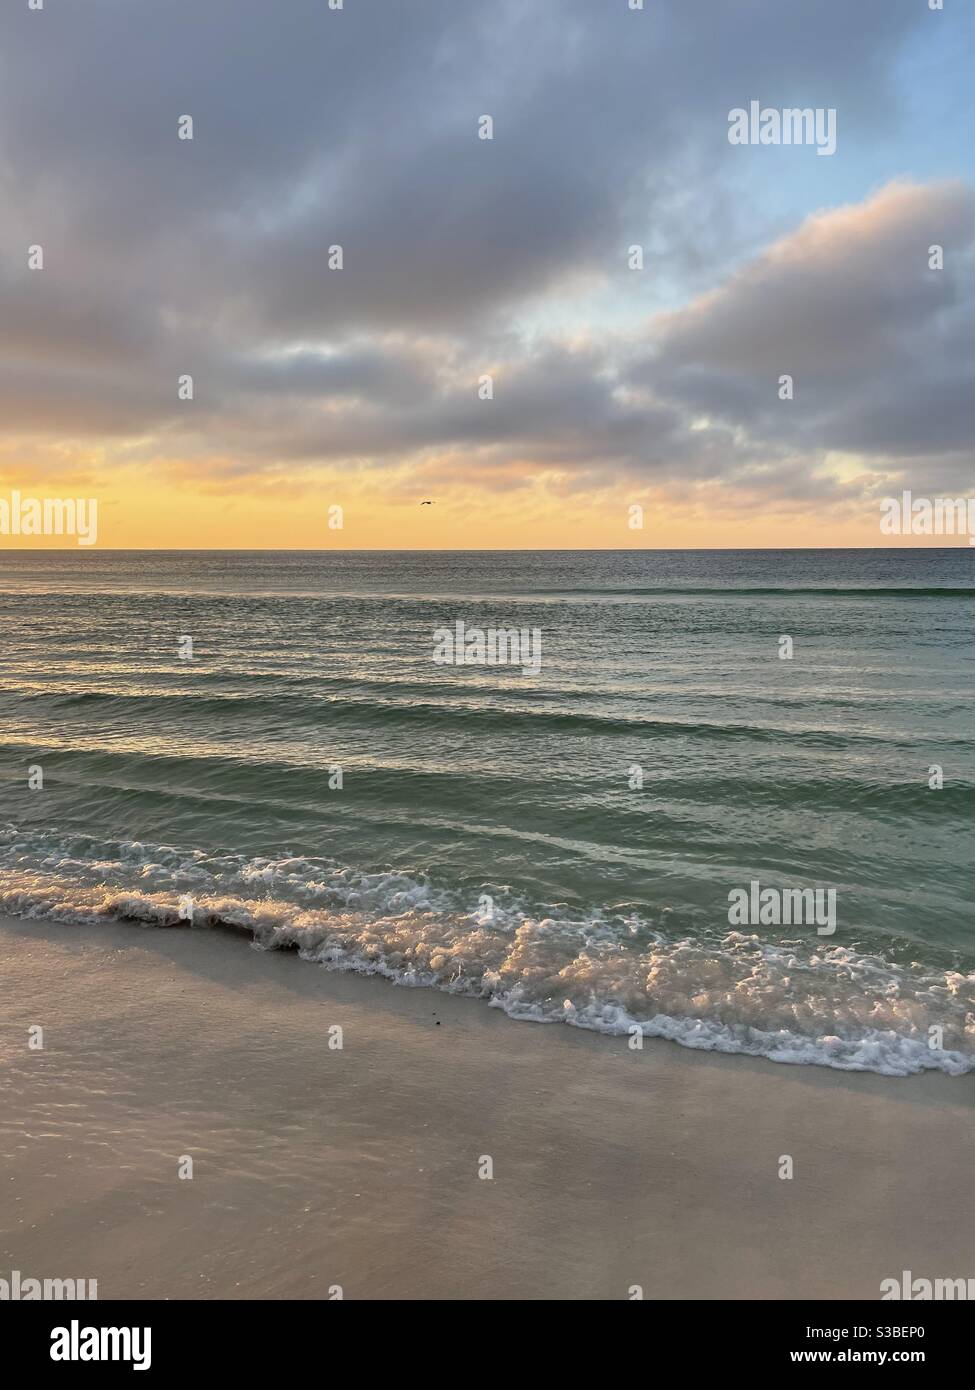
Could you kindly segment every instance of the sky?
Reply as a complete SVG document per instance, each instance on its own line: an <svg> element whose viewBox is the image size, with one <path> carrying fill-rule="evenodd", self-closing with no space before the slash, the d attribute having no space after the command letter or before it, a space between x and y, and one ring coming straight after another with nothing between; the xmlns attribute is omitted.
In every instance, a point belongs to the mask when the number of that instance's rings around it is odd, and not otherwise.
<svg viewBox="0 0 975 1390"><path fill-rule="evenodd" d="M971 99L975 6L956 0L739 0L511 0L243 0L10 0L0 20L0 496L97 498L100 546L127 548L501 548L869 545L911 543L879 534L880 498L975 495L975 156ZM729 143L729 112L759 106L835 110L836 147ZM71 539L0 536L0 544L75 544ZM943 247L943 268L931 269L930 247Z"/></svg>

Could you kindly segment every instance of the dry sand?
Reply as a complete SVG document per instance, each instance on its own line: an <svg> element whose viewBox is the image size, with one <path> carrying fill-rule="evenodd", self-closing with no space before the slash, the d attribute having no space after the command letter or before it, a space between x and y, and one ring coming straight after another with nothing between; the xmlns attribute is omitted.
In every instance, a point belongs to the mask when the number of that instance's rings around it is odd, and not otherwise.
<svg viewBox="0 0 975 1390"><path fill-rule="evenodd" d="M513 1022L484 1003L327 971L287 954L262 954L229 933L108 925L86 928L0 919L0 1276L98 1278L99 1298L327 1297L334 1284L349 1298L625 1298L634 1284L649 1298L878 1298L880 1281L908 1269L922 1277L975 1277L975 1197L971 1180L975 1079L934 1075L902 1080L694 1052L651 1039L642 1051L570 1028ZM27 1049L30 1026L44 1028L44 1051ZM779 1156L792 1155L795 1177L779 1179ZM192 1181L176 1176L183 1154L195 1161ZM482 1155L493 1159L493 1181L477 1177ZM328 1047L333 1025L343 1029L343 1050Z"/></svg>

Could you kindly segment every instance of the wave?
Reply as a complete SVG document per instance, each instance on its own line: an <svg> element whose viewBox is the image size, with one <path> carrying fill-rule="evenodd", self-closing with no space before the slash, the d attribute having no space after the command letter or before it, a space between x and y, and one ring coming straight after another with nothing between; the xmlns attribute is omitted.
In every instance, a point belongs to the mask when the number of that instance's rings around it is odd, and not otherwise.
<svg viewBox="0 0 975 1390"><path fill-rule="evenodd" d="M249 712L283 722L287 718L317 725L330 721L380 727L406 725L438 732L451 725L511 733L518 727L540 734L595 734L784 743L820 749L866 745L914 748L924 742L967 746L972 740L933 736L928 739L848 730L660 718L646 718L555 709L507 703L476 704L437 699L404 701L324 695L315 698L266 692L193 695L185 692L172 693L122 694L94 691L63 692L52 691L29 695L32 707L48 706L57 711L104 709L118 714L137 713L142 720L178 709L182 720L215 714L238 721Z"/></svg>
<svg viewBox="0 0 975 1390"><path fill-rule="evenodd" d="M914 598L962 598L975 599L975 585L966 587L945 587L911 586L903 587L869 586L817 587L801 585L793 586L755 586L751 587L732 585L710 587L694 585L690 586L665 586L596 588L586 587L551 589L527 595L527 599L537 596L585 595L606 596L690 596L753 597L773 596L800 597L804 596L825 597Z"/></svg>
<svg viewBox="0 0 975 1390"><path fill-rule="evenodd" d="M523 901L498 884L466 892L434 884L422 873L367 871L307 857L249 857L46 831L22 831L12 825L0 833L0 912L67 923L136 922L156 927L237 928L260 949L296 949L303 959L337 970L381 975L401 986L427 987L479 998L517 1019L570 1025L608 1034L662 1037L695 1048L901 1076L933 1069L956 1075L975 1069L975 973L892 963L880 955L803 937L771 943L745 931L682 931L665 905L651 917L616 908L594 911ZM928 1046L934 1028L944 1030L941 1050Z"/></svg>
<svg viewBox="0 0 975 1390"><path fill-rule="evenodd" d="M80 613L88 600L96 599L126 603L132 599L169 601L175 598L300 604L412 605L452 612L466 604L522 606L559 600L586 602L610 599L671 598L832 598L908 600L913 599L975 599L975 586L833 586L691 585L531 587L530 580L511 588L481 584L465 590L460 580L449 600L441 592L327 588L255 588L243 584L233 587L210 587L169 578L151 584L133 576L124 587L95 585L80 579L66 582L63 587L41 587L29 579L14 583L0 579L0 598L18 600L27 592L32 601L55 600L61 609L66 603L76 605Z"/></svg>
<svg viewBox="0 0 975 1390"><path fill-rule="evenodd" d="M232 800L252 806L258 797L263 808L276 807L320 814L331 788L331 760L324 751L318 765L284 751L277 757L249 751L238 754L211 743L196 747L184 736L172 746L180 750L145 751L135 735L131 744L92 737L83 743L42 745L0 735L0 752L28 763L45 746L56 752L58 782L64 793L76 790L87 799L95 786L104 806L115 795L133 796L144 808L163 798L209 801ZM747 768L735 776L692 773L666 781L667 808L655 803L653 813L659 828L663 818L676 821L700 808L747 805L753 812L765 809L793 810L798 799L813 811L879 816L886 821L907 817L944 826L946 809L962 821L958 833L965 834L964 818L975 812L975 782L950 781L933 799L926 781L908 780L897 769L869 780L829 771L820 758L793 770L787 783ZM467 767L438 760L422 767L384 755L343 762L345 778L356 781L356 806L380 804L392 811L405 806L413 816L423 807L451 808L456 816L466 807L485 807L513 800L550 807L559 801L562 820L579 812L597 815L604 838L623 843L646 827L646 809L629 804L619 772L594 771L585 786L589 800L579 804L576 784L565 788L521 765L505 772L481 770L473 780ZM354 807L344 807L345 816L354 816ZM295 795L299 777L303 795Z"/></svg>

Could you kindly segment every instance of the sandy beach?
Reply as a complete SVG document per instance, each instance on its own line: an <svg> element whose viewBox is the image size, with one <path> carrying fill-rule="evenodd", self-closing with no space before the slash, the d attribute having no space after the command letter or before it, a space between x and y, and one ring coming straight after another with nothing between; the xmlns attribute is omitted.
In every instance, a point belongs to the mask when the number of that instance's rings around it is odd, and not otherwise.
<svg viewBox="0 0 975 1390"><path fill-rule="evenodd" d="M0 1267L39 1277L97 1278L99 1298L327 1298L336 1285L350 1299L626 1299L635 1285L649 1298L878 1298L880 1281L908 1269L927 1277L973 1274L975 1199L966 1179L973 1136L975 1077L884 1078L702 1053L651 1039L642 1049L566 1027L517 1023L478 1001L327 971L287 953L261 953L231 933L112 924L89 928L5 919L0 924L2 1090ZM44 1050L28 1049L29 1028L42 1026ZM794 1178L778 1177L783 1154L793 1158ZM192 1180L177 1176L185 1155L194 1159ZM485 1155L493 1162L493 1179L479 1178Z"/></svg>

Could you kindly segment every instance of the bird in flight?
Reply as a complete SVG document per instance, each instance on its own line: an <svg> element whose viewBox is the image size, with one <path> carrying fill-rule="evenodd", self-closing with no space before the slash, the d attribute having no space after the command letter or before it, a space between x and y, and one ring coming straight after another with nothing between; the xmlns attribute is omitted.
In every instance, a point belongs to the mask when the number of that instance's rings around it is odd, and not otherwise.
<svg viewBox="0 0 975 1390"><path fill-rule="evenodd" d="M421 501L420 506L426 505L433 505L434 503L433 502L429 500L424 500L426 501Z"/></svg>

